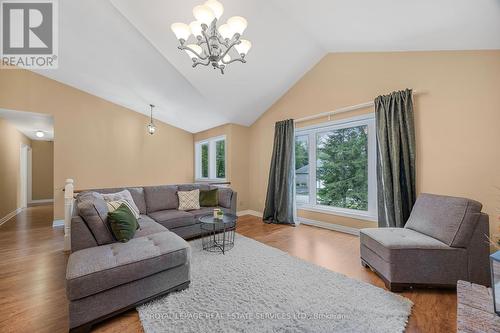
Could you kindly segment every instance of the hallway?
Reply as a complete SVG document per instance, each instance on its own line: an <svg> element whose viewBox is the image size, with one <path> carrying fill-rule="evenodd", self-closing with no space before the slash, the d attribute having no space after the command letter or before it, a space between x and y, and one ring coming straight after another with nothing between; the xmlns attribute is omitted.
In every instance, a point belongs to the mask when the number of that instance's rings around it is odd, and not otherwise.
<svg viewBox="0 0 500 333"><path fill-rule="evenodd" d="M0 332L59 332L67 330L67 306L65 294L65 281L61 277L65 275L65 269L67 257L62 251L63 245L63 228L52 228L51 224L53 213L52 204L27 208L7 222L0 226L0 323Z"/></svg>

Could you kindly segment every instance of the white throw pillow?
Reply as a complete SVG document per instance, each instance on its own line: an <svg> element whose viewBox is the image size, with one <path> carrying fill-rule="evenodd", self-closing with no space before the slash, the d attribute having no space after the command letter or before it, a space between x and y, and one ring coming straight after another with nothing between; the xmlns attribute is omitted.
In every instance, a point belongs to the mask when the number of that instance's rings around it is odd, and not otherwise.
<svg viewBox="0 0 500 333"><path fill-rule="evenodd" d="M140 214L140 212L133 199L131 194L128 190L124 190L116 193L103 193L102 195L103 199L107 202L111 202L115 201L124 200L128 202L131 209L135 217L138 218Z"/></svg>
<svg viewBox="0 0 500 333"><path fill-rule="evenodd" d="M137 220L140 216L138 212L131 206L129 202L123 199L121 199L117 201L112 201L106 202L108 208L108 212L112 212L119 208L122 204L125 204L129 209Z"/></svg>
<svg viewBox="0 0 500 333"><path fill-rule="evenodd" d="M199 196L199 189L195 189L197 190L187 191L179 191L177 192L179 200L179 205L178 210L186 211L187 210L195 210L200 209Z"/></svg>

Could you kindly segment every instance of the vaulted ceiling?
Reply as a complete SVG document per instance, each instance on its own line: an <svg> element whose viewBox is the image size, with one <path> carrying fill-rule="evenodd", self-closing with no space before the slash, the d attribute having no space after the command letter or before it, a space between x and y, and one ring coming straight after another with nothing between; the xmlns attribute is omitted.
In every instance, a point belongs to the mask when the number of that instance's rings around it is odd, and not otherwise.
<svg viewBox="0 0 500 333"><path fill-rule="evenodd" d="M418 1L396 0L220 0L225 9L222 21L237 14L247 18L249 25L244 34L253 44L245 64L236 63L229 66L224 75L208 67L192 69L190 57L177 49L178 42L169 27L173 22L192 22L192 8L204 0L60 0L60 40L59 69L37 72L141 113L149 114L148 103L156 104L155 118L191 132L196 132L230 122L249 126L328 52L500 49L500 0L422 0Z"/></svg>

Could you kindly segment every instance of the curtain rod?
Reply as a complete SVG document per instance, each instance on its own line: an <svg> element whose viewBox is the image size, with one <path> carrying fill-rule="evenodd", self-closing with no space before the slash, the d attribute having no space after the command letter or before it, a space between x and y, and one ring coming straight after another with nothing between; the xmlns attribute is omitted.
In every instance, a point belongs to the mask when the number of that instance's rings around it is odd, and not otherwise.
<svg viewBox="0 0 500 333"><path fill-rule="evenodd" d="M316 119L334 115L338 114L352 111L365 108L372 107L374 106L374 101L370 101L372 102L367 102L350 106L344 107L331 111L321 113L314 115L308 116L294 120L294 123L302 122ZM412 95L414 95L418 93L415 89L413 92L412 90Z"/></svg>

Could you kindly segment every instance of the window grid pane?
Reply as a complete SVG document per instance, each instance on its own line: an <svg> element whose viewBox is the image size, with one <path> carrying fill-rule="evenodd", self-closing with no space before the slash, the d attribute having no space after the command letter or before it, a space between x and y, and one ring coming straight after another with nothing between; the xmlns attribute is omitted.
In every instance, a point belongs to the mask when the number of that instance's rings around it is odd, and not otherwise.
<svg viewBox="0 0 500 333"><path fill-rule="evenodd" d="M210 144L206 143L201 145L201 177L204 178L208 178L209 176L209 145Z"/></svg>
<svg viewBox="0 0 500 333"><path fill-rule="evenodd" d="M322 205L364 211L368 211L368 126L364 125L318 133L316 139L316 196L317 204Z"/></svg>
<svg viewBox="0 0 500 333"><path fill-rule="evenodd" d="M225 178L225 140L221 140L216 142L216 178Z"/></svg>

